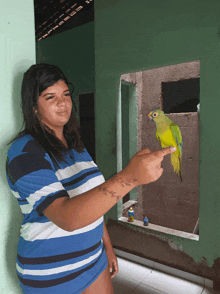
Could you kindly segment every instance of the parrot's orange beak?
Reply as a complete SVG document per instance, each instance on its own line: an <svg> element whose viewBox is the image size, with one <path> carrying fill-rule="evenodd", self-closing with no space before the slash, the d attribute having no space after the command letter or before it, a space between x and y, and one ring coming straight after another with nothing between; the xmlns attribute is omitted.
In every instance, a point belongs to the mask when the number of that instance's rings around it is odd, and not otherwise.
<svg viewBox="0 0 220 294"><path fill-rule="evenodd" d="M150 122L153 121L152 115L152 111L148 114L148 118Z"/></svg>

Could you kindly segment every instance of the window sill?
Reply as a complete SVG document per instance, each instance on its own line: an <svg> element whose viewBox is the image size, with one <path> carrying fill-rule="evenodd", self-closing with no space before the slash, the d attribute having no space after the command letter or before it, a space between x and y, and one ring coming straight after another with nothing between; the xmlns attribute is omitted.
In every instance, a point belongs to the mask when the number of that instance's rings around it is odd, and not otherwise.
<svg viewBox="0 0 220 294"><path fill-rule="evenodd" d="M136 200L130 200L126 202L123 204L123 212L127 210L132 206L138 203L137 202Z"/></svg>
<svg viewBox="0 0 220 294"><path fill-rule="evenodd" d="M148 222L148 226L144 226L142 221L136 220L133 221L135 222L129 222L127 217L121 217L117 220L120 222L124 223L128 223L131 225L140 227L150 231L155 231L163 233L180 237L193 240L199 241L199 235L197 235L190 233L185 232L161 226L149 223Z"/></svg>

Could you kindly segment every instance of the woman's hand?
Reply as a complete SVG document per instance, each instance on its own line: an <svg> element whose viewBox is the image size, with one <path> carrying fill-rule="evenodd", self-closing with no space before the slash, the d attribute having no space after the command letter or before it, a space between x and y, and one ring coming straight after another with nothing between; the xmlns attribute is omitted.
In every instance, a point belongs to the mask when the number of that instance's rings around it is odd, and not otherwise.
<svg viewBox="0 0 220 294"><path fill-rule="evenodd" d="M163 168L161 168L161 163L165 156L174 152L175 152L176 148L175 150L173 146L170 150L169 146L168 148L163 149L153 152L148 148L142 150L136 153L127 166L122 172L124 173L127 178L128 182L136 181L136 185L141 185L150 183L155 181L160 178L163 172Z"/></svg>
<svg viewBox="0 0 220 294"><path fill-rule="evenodd" d="M115 254L112 246L107 246L109 247L105 247L107 257L108 261L108 265L111 277L111 278L115 277L118 272L118 265L117 258Z"/></svg>
<svg viewBox="0 0 220 294"><path fill-rule="evenodd" d="M108 265L111 278L113 278L118 272L118 264L116 256L114 252L113 247L111 243L111 242L107 229L105 222L104 223L104 228L103 226L104 232L103 237L103 241L106 253L108 261Z"/></svg>

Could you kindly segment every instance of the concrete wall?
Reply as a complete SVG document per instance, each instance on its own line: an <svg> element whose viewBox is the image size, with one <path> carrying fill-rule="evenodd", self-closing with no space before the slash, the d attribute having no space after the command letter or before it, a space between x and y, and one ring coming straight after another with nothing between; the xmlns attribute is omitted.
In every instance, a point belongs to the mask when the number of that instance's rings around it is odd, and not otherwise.
<svg viewBox="0 0 220 294"><path fill-rule="evenodd" d="M117 124L118 96L120 84L120 75L127 73L138 72L170 65L184 63L200 59L200 146L200 181L199 185L200 195L200 205L199 209L200 223L200 235L199 242L162 234L154 234L154 241L162 244L158 248L163 254L163 262L174 266L178 266L177 260L164 249L173 245L172 250L189 259L198 265L197 272L200 265L204 263L208 269L214 273L216 280L218 274L216 268L219 260L220 244L220 203L219 192L220 188L219 173L220 160L219 151L220 138L218 137L220 121L219 111L220 79L220 52L219 48L220 24L219 13L220 3L216 1L188 1L147 1L143 0L135 1L116 0L108 1L96 0L95 5L95 45L96 79L96 115L97 137L96 141L97 153L97 161L100 169L107 179L117 171ZM145 238L142 253L148 254L148 258L154 259L156 253L151 255L147 248L150 232L142 229ZM108 214L109 219L118 219L118 209L116 205ZM114 235L114 245L119 246L122 234ZM133 227L134 236L138 229ZM126 248L126 241L121 248ZM187 271L187 261L184 265ZM112 234L116 233L116 230L112 230ZM138 249L134 252L138 253Z"/></svg>
<svg viewBox="0 0 220 294"><path fill-rule="evenodd" d="M33 1L25 0L20 1L14 0L1 1L0 8L0 86L1 90L0 97L1 101L0 114L0 202L0 226L1 230L0 245L0 294L15 294L22 293L18 284L18 280L16 274L16 263L17 245L22 217L21 211L16 199L11 193L6 180L5 169L6 156L9 146L6 144L20 131L22 124L22 118L20 104L21 100L20 93L23 74L31 65L35 63L35 41L34 12Z"/></svg>
<svg viewBox="0 0 220 294"><path fill-rule="evenodd" d="M183 183L175 175L170 160L170 156L165 157L162 166L165 171L160 179L155 183L139 187L138 200L138 204L135 208L135 219L143 221L143 217L146 215L151 223L178 230L192 233L199 217L199 113L181 113L177 114L168 114L167 116L180 127L183 140L183 154L182 158L183 172ZM160 149L161 145L156 138L156 127L155 123L149 122L148 113L152 110L157 109L161 109L162 87L163 82L175 81L193 78L198 78L200 75L200 61L195 61L181 64L168 66L145 71L137 74L142 77L136 81L139 95L137 100L138 108L138 150L148 147L152 150ZM177 102L179 97L176 97Z"/></svg>
<svg viewBox="0 0 220 294"><path fill-rule="evenodd" d="M36 43L36 59L37 63L44 63L53 64L59 66L63 70L64 74L68 77L69 81L73 83L74 87L74 91L73 95L75 100L78 106L78 95L85 93L95 93L95 72L94 49L94 22L91 22L79 27L77 27L72 29L45 39L40 41Z"/></svg>

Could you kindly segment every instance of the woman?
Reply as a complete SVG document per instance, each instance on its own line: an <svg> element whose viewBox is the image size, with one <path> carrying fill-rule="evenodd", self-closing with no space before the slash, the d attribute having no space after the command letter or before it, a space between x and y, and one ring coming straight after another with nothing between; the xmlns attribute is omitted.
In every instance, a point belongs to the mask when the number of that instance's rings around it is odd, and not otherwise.
<svg viewBox="0 0 220 294"><path fill-rule="evenodd" d="M10 188L18 200L24 217L19 242L16 268L19 280L23 293L54 294L58 293L113 294L111 278L115 276L118 270L117 262L103 218L104 214L132 189L138 185L152 182L158 179L162 173L161 162L166 154L173 152L169 148L152 153L149 149L140 151L135 155L126 168L106 182L80 140L79 128L72 109L72 100L69 88L69 83L59 67L45 64L32 65L24 75L22 86L22 107L25 126L24 131L20 133L8 151L7 166L7 177Z"/></svg>

